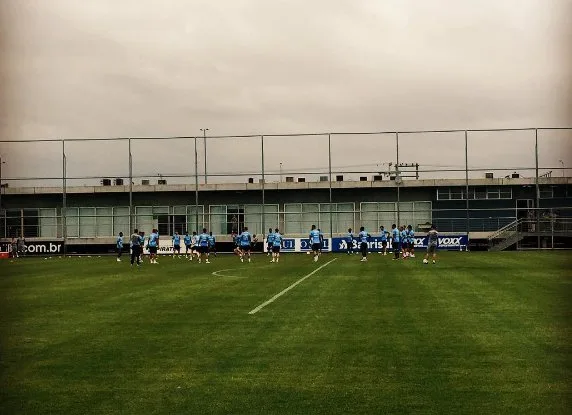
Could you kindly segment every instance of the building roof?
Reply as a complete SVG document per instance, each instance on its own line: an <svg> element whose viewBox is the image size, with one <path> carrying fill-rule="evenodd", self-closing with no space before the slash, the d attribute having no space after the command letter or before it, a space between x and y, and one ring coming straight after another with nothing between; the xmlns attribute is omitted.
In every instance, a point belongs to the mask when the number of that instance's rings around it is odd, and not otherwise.
<svg viewBox="0 0 572 415"><path fill-rule="evenodd" d="M317 190L330 188L335 189L395 188L397 184L392 180L384 180L382 181L353 181L313 182L296 182L236 183L199 184L198 190L202 192L215 191L260 191L264 188L267 191L292 190ZM468 179L468 186L532 186L536 184L535 177L530 178L518 178ZM431 179L417 180L405 179L398 185L402 188L411 188L463 186L467 185L465 179ZM66 186L66 193L72 194L125 193L129 193L129 185L117 185L105 186L100 185L96 186ZM195 184L138 185L132 185L132 191L140 193L157 192L195 192ZM61 194L63 190L61 187L7 187L3 189L3 195L50 194ZM572 183L572 177L545 177L538 180L539 185L567 185Z"/></svg>

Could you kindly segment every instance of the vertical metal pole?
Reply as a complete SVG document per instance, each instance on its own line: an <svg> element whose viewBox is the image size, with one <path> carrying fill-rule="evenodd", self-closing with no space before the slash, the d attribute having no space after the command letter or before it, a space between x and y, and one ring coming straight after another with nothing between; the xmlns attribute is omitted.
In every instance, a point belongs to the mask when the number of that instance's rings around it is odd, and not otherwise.
<svg viewBox="0 0 572 415"><path fill-rule="evenodd" d="M333 211L332 202L332 165L331 142L331 134L328 134L328 165L329 187L329 212L330 234L330 238L333 238L333 218L332 209Z"/></svg>
<svg viewBox="0 0 572 415"><path fill-rule="evenodd" d="M0 154L0 213L3 211L2 198L3 189L2 184L2 164L4 163Z"/></svg>
<svg viewBox="0 0 572 415"><path fill-rule="evenodd" d="M469 235L470 229L470 225L469 202L469 185L468 162L468 132L466 129L464 133L465 135L465 180L466 202L466 227L467 235Z"/></svg>
<svg viewBox="0 0 572 415"><path fill-rule="evenodd" d="M266 230L265 215L265 172L264 149L264 137L262 134L261 139L261 164L262 186L262 216L261 220L262 228L262 234L263 250L264 252Z"/></svg>
<svg viewBox="0 0 572 415"><path fill-rule="evenodd" d="M198 202L199 198L198 187L198 164L197 141L197 137L194 137L195 169L195 212L196 230L198 234L200 232L199 225Z"/></svg>
<svg viewBox="0 0 572 415"><path fill-rule="evenodd" d="M133 179L132 160L131 141L131 137L128 140L128 149L129 153L128 157L129 167L129 231L128 236L134 230L133 205Z"/></svg>
<svg viewBox="0 0 572 415"><path fill-rule="evenodd" d="M67 203L66 187L67 185L66 181L67 171L67 163L65 151L65 140L62 139L62 210L61 214L62 222L63 251L63 257L67 256L67 221L66 217Z"/></svg>
<svg viewBox="0 0 572 415"><path fill-rule="evenodd" d="M535 179L536 201L536 208L535 212L536 220L537 243L537 247L539 250L541 246L540 235L540 202L539 179L539 171L538 148L538 129L535 129Z"/></svg>
<svg viewBox="0 0 572 415"><path fill-rule="evenodd" d="M0 237L7 237L6 220L6 216L3 208L2 201L2 195L3 191L2 182L2 164L4 163L0 154L0 219L2 220L3 224L3 235L0 235Z"/></svg>
<svg viewBox="0 0 572 415"><path fill-rule="evenodd" d="M201 129L202 133L203 132L204 153L204 183L206 184L208 183L207 174L207 148L206 131L210 130L208 128Z"/></svg>
<svg viewBox="0 0 572 415"><path fill-rule="evenodd" d="M396 172L395 183L397 187L397 228L399 228L400 224L400 184L397 182L399 169L398 167L399 163L399 133L397 132L395 133L396 137Z"/></svg>

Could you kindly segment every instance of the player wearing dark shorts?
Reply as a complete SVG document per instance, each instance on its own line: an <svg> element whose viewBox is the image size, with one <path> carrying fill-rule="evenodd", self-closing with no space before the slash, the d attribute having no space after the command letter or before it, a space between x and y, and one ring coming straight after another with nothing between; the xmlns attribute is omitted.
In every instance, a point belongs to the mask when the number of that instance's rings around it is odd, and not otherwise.
<svg viewBox="0 0 572 415"><path fill-rule="evenodd" d="M280 255L280 251L282 240L282 236L279 232L279 228L276 228L274 234L272 250L272 258L271 262L279 262Z"/></svg>
<svg viewBox="0 0 572 415"><path fill-rule="evenodd" d="M358 235L358 239L360 242L360 251L362 255L361 263L362 262L366 262L367 260L368 247L368 243L370 236L365 230L366 229L362 226Z"/></svg>
<svg viewBox="0 0 572 415"><path fill-rule="evenodd" d="M392 237L392 247L394 255L393 261L399 259L400 250L400 233L395 224L393 224L392 227L392 233L391 231Z"/></svg>
<svg viewBox="0 0 572 415"><path fill-rule="evenodd" d="M180 259L180 252L181 248L180 243L180 236L177 231L175 233L172 238L173 244L173 257L174 257L176 253Z"/></svg>
<svg viewBox="0 0 572 415"><path fill-rule="evenodd" d="M241 254L241 262L244 262L244 257L247 256L248 260L248 262L251 262L251 250L252 236L248 231L248 227L245 227L243 232L240 234L239 239L240 248Z"/></svg>
<svg viewBox="0 0 572 415"><path fill-rule="evenodd" d="M139 266L141 261L140 262L141 242L140 235L138 231L138 229L135 229L133 234L131 235L130 240L131 250L131 254L130 263L132 267L135 262L136 262L138 267Z"/></svg>
<svg viewBox="0 0 572 415"><path fill-rule="evenodd" d="M267 256L270 256L273 252L273 245L274 235L271 227L269 229L266 241L267 243Z"/></svg>
<svg viewBox="0 0 572 415"><path fill-rule="evenodd" d="M311 247L311 249L314 255L314 262L317 262L320 254L321 252L321 243L322 237L321 239L320 232L316 229L316 225L312 225L311 230L309 234L309 240Z"/></svg>

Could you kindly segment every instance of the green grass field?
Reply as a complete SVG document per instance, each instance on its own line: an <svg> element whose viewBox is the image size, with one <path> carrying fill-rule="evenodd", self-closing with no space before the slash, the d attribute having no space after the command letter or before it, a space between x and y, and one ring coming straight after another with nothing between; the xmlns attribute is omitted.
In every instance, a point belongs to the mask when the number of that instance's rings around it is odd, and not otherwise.
<svg viewBox="0 0 572 415"><path fill-rule="evenodd" d="M161 258L158 265L145 264L141 269L130 269L127 262L117 263L114 258L25 259L14 262L0 260L0 414L351 414L412 413L435 414L566 414L572 407L572 276L569 253L538 252L462 253L444 253L437 265L422 265L421 259L393 262L389 256L371 255L369 263L360 263L358 256L324 255L316 265L308 255L285 255L280 264L270 264L265 256L257 255L251 265L227 255L201 265L177 259ZM338 258L253 315L250 311L333 258Z"/></svg>

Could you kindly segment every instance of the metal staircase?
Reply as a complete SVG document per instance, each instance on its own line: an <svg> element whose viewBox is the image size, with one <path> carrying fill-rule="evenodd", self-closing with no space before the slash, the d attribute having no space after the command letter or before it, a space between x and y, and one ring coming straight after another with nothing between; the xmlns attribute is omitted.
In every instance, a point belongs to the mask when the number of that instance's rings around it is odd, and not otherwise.
<svg viewBox="0 0 572 415"><path fill-rule="evenodd" d="M522 227L523 219L518 219L501 228L490 235L488 239L489 245L489 251L501 251L519 242L523 239L525 235L520 231Z"/></svg>

